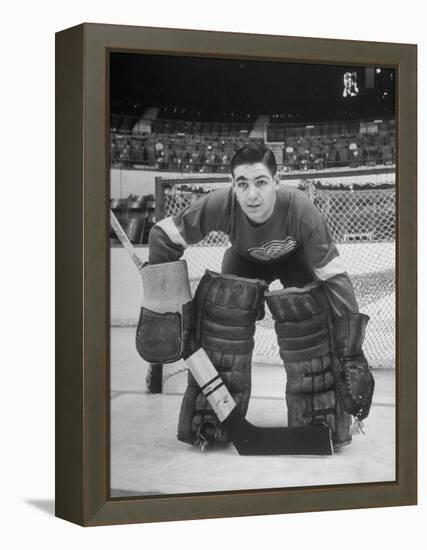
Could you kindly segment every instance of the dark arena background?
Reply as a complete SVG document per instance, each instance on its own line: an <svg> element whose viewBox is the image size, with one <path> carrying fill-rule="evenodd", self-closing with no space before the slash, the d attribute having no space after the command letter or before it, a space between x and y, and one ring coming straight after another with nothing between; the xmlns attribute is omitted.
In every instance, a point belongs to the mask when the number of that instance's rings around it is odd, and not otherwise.
<svg viewBox="0 0 427 550"><path fill-rule="evenodd" d="M325 466L320 483L394 480L395 332L395 70L383 67L332 66L244 60L110 53L110 205L143 261L148 258L147 238L154 221L177 212L217 186L230 185L229 164L234 152L247 142L263 142L273 150L279 167L281 184L297 187L313 201L327 220L354 285L361 311L370 316L364 349L369 362L373 366L377 384L371 423L373 432L382 433L381 437L350 445L354 450L344 450L341 457L354 452L353 462ZM200 475L187 480L188 448L176 441L175 433L180 401L186 382L185 365L181 362L159 368L144 364L135 349L134 340L142 293L140 277L112 230L111 235L111 289L112 495L239 489L259 487L255 481L243 471L220 483L208 475L217 458L206 458ZM279 357L271 315L257 324L250 412L259 424L261 419L267 424L276 414L283 419L285 371ZM185 250L193 291L206 268L218 271L228 240L224 234L211 233L202 243ZM285 479L277 474L280 460L272 457L259 480L260 487L318 484L319 473L314 464ZM170 432L171 455L176 456L173 469L159 450L166 444L149 430L145 435L158 451L133 463L132 455L145 428L160 417ZM193 452L192 464L197 469L199 460ZM299 471L301 462L296 461L294 471Z"/></svg>

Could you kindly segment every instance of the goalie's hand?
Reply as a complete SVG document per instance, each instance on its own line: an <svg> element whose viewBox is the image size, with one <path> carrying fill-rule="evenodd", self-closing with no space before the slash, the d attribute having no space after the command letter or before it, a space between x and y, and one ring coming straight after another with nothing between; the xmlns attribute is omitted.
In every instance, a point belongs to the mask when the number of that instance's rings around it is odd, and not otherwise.
<svg viewBox="0 0 427 550"><path fill-rule="evenodd" d="M345 356L337 358L340 364L338 379L338 392L343 407L346 412L352 415L359 421L363 420L368 416L372 402L375 383L372 373L363 353L356 356Z"/></svg>

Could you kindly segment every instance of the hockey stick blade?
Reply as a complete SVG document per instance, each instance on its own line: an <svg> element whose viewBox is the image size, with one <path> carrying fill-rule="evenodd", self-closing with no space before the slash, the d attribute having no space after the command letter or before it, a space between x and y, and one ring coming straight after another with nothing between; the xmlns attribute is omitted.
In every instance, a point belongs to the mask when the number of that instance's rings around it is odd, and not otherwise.
<svg viewBox="0 0 427 550"><path fill-rule="evenodd" d="M333 455L333 450L330 429L325 425L301 427L261 427L253 425L245 419L237 416L235 408L223 423L236 449L240 455Z"/></svg>
<svg viewBox="0 0 427 550"><path fill-rule="evenodd" d="M253 425L241 416L234 400L205 351L201 348L184 360L196 380L216 415L228 433L232 442L240 455L333 455L333 450L330 428L322 424L304 427L262 427Z"/></svg>

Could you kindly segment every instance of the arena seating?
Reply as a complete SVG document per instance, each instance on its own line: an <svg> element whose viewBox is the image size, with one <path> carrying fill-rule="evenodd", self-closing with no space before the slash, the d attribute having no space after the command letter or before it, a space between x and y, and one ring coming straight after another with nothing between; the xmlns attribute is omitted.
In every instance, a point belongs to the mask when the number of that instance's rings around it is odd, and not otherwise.
<svg viewBox="0 0 427 550"><path fill-rule="evenodd" d="M138 127L138 118L115 115L111 116L111 166L122 168L146 168L162 171L208 173L228 173L229 163L235 151L245 143L264 141L259 138L250 138L257 117L249 114L239 113L228 113L228 120L212 122L200 119L200 112L182 112L178 110L159 113L151 125L151 132L139 132L134 129ZM285 171L383 165L392 165L395 159L395 121L350 121L312 124L284 124L281 119L273 116L264 130L268 144L273 144L278 162ZM179 119L184 113L186 120ZM166 115L176 118L162 118Z"/></svg>
<svg viewBox="0 0 427 550"><path fill-rule="evenodd" d="M347 166L355 167L363 165L393 164L395 156L395 129L394 120L387 120L368 123L358 121L352 122L335 122L326 124L300 125L295 126L279 124L271 124L268 129L267 138L271 142L283 141L283 152L282 161L286 170L298 170Z"/></svg>

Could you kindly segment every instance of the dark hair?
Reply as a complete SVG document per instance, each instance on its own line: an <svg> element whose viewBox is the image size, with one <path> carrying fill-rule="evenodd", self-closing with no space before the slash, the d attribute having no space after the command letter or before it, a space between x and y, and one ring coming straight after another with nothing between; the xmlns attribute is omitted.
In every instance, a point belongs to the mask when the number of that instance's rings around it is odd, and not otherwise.
<svg viewBox="0 0 427 550"><path fill-rule="evenodd" d="M277 165L275 157L273 153L269 148L262 144L256 145L250 144L244 146L238 150L236 152L232 158L230 165L231 173L234 174L234 169L238 166L244 164L252 164L260 162L264 164L268 169L273 177L274 177L277 171Z"/></svg>

